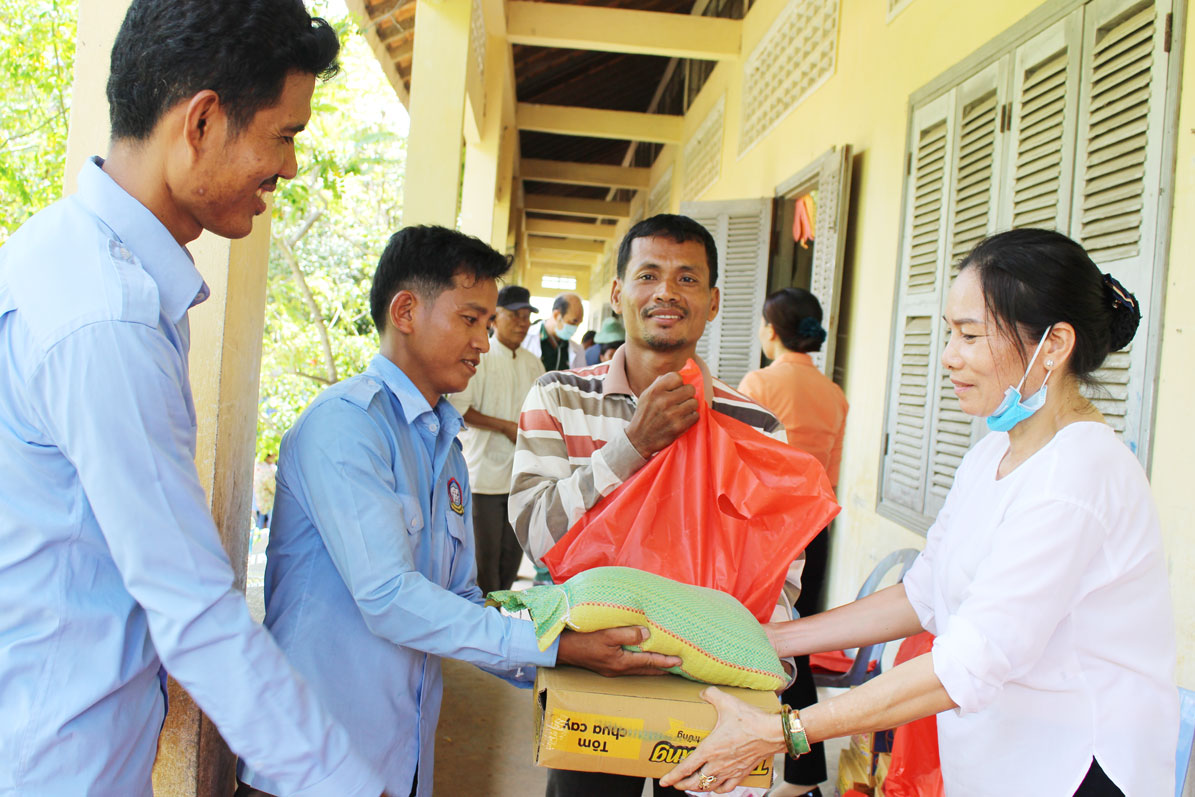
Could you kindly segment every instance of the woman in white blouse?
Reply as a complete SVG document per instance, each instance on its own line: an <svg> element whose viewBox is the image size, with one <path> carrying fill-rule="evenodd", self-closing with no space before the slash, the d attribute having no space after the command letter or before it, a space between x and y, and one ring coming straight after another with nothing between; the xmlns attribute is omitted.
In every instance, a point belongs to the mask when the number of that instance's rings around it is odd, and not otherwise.
<svg viewBox="0 0 1195 797"><path fill-rule="evenodd" d="M766 714L711 688L705 696L720 712L717 728L662 784L692 790L730 791L757 761L778 752L802 750L805 742L891 727L937 713L942 773L948 796L1008 795L1161 797L1172 793L1179 713L1173 676L1175 645L1167 575L1156 511L1142 467L1080 390L1109 354L1128 345L1141 319L1135 298L1110 276L1102 275L1080 245L1055 232L1025 228L986 239L966 258L948 296L945 319L950 335L941 359L965 413L986 418L992 431L966 455L922 554L901 584L820 615L767 627L773 644L783 656L862 646L927 630L937 635L933 650L843 694L799 712Z"/></svg>

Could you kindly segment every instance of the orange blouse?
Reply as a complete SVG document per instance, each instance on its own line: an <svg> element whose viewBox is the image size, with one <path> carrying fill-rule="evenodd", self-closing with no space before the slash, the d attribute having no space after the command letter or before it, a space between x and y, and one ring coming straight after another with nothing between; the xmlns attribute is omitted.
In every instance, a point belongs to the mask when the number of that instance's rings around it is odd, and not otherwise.
<svg viewBox="0 0 1195 797"><path fill-rule="evenodd" d="M816 457L824 467L833 487L837 487L848 404L840 387L816 368L809 354L786 352L765 368L748 373L739 385L739 390L771 411L785 427L789 444Z"/></svg>

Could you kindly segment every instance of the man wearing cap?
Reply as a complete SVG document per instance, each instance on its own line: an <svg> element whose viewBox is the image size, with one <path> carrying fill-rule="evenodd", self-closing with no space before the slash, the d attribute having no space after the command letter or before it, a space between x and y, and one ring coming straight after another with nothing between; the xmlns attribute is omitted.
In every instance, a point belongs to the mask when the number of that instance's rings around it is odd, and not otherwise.
<svg viewBox="0 0 1195 797"><path fill-rule="evenodd" d="M449 397L450 403L461 413L467 427L461 437L473 495L472 507L477 566L477 582L483 594L493 591L509 589L515 580L523 551L508 520L507 505L520 409L533 384L545 371L540 359L521 346L530 326L530 315L538 310L531 305L529 292L525 287L511 285L502 288L498 295L493 338L494 344L482 355L477 369L465 390Z"/></svg>
<svg viewBox="0 0 1195 797"><path fill-rule="evenodd" d="M536 332L526 337L522 345L542 361L545 372L585 367L584 349L579 341L572 339L584 319L584 308L580 298L576 293L566 292L558 295L553 302L551 314L540 322Z"/></svg>
<svg viewBox="0 0 1195 797"><path fill-rule="evenodd" d="M621 321L616 317L611 317L603 321L600 329L594 337L594 346L586 351L586 365L594 365L611 360L615 352L625 341L626 336L625 329Z"/></svg>

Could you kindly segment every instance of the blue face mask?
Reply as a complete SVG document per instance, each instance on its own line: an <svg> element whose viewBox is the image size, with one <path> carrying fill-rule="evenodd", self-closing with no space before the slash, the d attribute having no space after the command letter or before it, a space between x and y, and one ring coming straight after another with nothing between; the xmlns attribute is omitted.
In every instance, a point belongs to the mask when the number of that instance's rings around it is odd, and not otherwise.
<svg viewBox="0 0 1195 797"><path fill-rule="evenodd" d="M1047 383L1052 371L1048 371L1042 386L1036 393L1022 401L1021 388L1040 351L1045 340L1052 328L1052 324L1045 332L1038 344L1022 378L1016 387L1009 386L999 406L986 420L988 428L993 431L1006 432L1012 429L1020 422L1029 417L1044 406L1047 395Z"/></svg>
<svg viewBox="0 0 1195 797"><path fill-rule="evenodd" d="M569 341L578 329L578 326L572 324L562 323L557 327L556 336L563 341Z"/></svg>

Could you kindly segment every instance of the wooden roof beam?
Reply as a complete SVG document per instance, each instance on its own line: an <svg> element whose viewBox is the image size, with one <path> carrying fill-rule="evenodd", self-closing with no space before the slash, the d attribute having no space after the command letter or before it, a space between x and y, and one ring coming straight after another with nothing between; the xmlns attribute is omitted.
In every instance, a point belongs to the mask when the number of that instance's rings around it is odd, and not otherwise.
<svg viewBox="0 0 1195 797"><path fill-rule="evenodd" d="M606 244L596 241L588 241L582 240L529 235L528 242L533 252L543 251L579 253L594 255L600 255L605 252Z"/></svg>
<svg viewBox="0 0 1195 797"><path fill-rule="evenodd" d="M516 122L519 129L539 132L598 138L680 144L683 139L684 116L605 110L579 107L538 104L519 102L516 111Z"/></svg>
<svg viewBox="0 0 1195 797"><path fill-rule="evenodd" d="M731 60L740 57L742 24L740 20L628 9L513 0L507 4L507 38L512 44L636 54L704 60Z"/></svg>
<svg viewBox="0 0 1195 797"><path fill-rule="evenodd" d="M407 85L408 77L403 74L402 69L395 61L386 43L379 36L376 20L372 20L365 0L346 0L346 5L361 28L365 38L402 105L409 108L409 90ZM415 3L410 1L410 7L414 8Z"/></svg>
<svg viewBox="0 0 1195 797"><path fill-rule="evenodd" d="M371 21L387 19L397 22L402 22L414 17L416 9L416 0L387 0L384 2L367 4L362 2L362 9Z"/></svg>
<svg viewBox="0 0 1195 797"><path fill-rule="evenodd" d="M526 211L552 213L561 215L621 219L630 218L630 203L538 194L525 194L523 206Z"/></svg>
<svg viewBox="0 0 1195 797"><path fill-rule="evenodd" d="M532 235L549 236L557 236L565 238L606 241L614 240L616 226L612 225L562 221L538 218L526 218L527 232Z"/></svg>
<svg viewBox="0 0 1195 797"><path fill-rule="evenodd" d="M545 182L645 190L650 187L651 168L639 168L587 163L532 159L525 159L521 161L520 176L526 180L533 180Z"/></svg>
<svg viewBox="0 0 1195 797"><path fill-rule="evenodd" d="M540 257L532 256L529 263L530 268L570 276L579 275L590 275L593 269L590 265L574 262L562 262Z"/></svg>
<svg viewBox="0 0 1195 797"><path fill-rule="evenodd" d="M533 243L529 251L532 262L551 262L569 264L588 269L595 267L598 263L598 256L594 254L541 249L536 248Z"/></svg>

